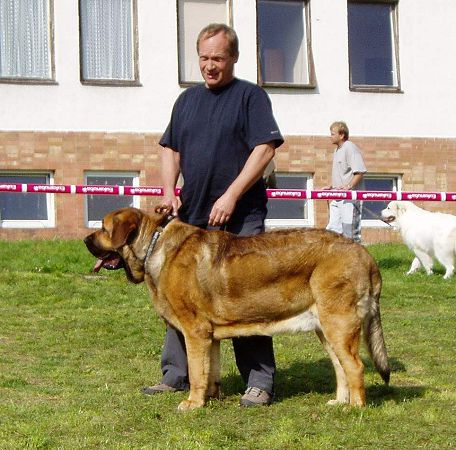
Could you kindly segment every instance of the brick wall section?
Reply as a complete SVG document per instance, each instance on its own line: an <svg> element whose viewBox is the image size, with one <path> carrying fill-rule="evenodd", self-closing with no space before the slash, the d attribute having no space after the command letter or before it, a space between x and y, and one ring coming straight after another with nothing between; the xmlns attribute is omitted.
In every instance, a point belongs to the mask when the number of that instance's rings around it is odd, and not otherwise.
<svg viewBox="0 0 456 450"><path fill-rule="evenodd" d="M140 185L160 185L160 147L158 143L161 134L137 133L67 132L0 132L0 170L53 170L56 184L84 184L84 172L88 170L95 171L131 171L140 173ZM456 139L352 137L353 141L362 149L368 170L373 173L391 174L403 174L403 191L456 191ZM277 153L278 171L295 172L313 173L315 190L330 183L330 177L333 148L327 136L288 136L285 143ZM0 239L22 239L81 238L91 231L84 226L84 195L55 194L56 227L52 229L0 229ZM390 228L363 229L363 239L365 243L399 241L399 235ZM456 202L424 202L419 205L428 209L456 214ZM327 201L315 201L316 227L324 227L327 222ZM141 207L147 210L160 201L160 197L141 197Z"/></svg>

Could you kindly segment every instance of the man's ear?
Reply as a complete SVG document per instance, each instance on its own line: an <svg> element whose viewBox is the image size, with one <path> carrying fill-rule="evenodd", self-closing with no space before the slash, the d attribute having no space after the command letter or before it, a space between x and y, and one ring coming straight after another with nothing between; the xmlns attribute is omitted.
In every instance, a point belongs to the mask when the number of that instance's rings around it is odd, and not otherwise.
<svg viewBox="0 0 456 450"><path fill-rule="evenodd" d="M135 238L140 225L141 219L138 215L131 212L122 212L113 217L113 226L111 238L111 244L114 249L118 249L130 242Z"/></svg>

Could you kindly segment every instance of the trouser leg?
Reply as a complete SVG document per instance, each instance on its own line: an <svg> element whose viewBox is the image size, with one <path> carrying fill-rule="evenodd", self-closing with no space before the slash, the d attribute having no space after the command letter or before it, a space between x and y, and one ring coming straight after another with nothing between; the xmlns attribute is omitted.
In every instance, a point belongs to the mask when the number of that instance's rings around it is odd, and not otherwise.
<svg viewBox="0 0 456 450"><path fill-rule="evenodd" d="M342 216L341 212L342 206L342 201L331 201L329 205L329 221L326 229L335 232L339 234L343 234L342 221Z"/></svg>
<svg viewBox="0 0 456 450"><path fill-rule="evenodd" d="M187 355L186 350L184 337L180 332L172 328L168 327L166 332L164 345L162 353L161 364L162 372L163 374L162 383L180 390L185 390L189 388Z"/></svg>
<svg viewBox="0 0 456 450"><path fill-rule="evenodd" d="M274 379L276 368L273 349L273 342L271 337L267 336L250 336L248 337L236 338L232 340L236 362L238 368L245 383L251 387L257 387L272 394L274 391Z"/></svg>
<svg viewBox="0 0 456 450"><path fill-rule="evenodd" d="M356 242L361 242L361 224L362 202L358 201L344 201L342 209L342 234L347 237L352 239Z"/></svg>

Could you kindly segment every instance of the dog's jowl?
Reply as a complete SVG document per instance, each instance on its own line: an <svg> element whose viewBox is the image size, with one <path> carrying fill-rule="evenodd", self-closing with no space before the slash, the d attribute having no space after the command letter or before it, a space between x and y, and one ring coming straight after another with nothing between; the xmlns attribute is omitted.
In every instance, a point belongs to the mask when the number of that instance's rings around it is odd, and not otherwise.
<svg viewBox="0 0 456 450"><path fill-rule="evenodd" d="M364 368L359 354L360 338L362 333L375 366L384 381L388 384L390 372L380 317L379 301L381 288L381 278L377 263L363 247L340 235L328 231L315 229L273 231L250 237L242 237L221 231L207 231L169 218L167 208L158 207L152 215L131 207L118 210L104 216L103 228L86 237L85 242L91 253L99 259L95 268L124 269L129 280L135 283L146 281L155 308L165 321L183 333L188 353L190 392L188 399L180 403L179 410L189 410L203 406L208 397L218 397L220 380L219 341L224 338L253 335L272 335L285 332L315 331L331 359L336 374L337 388L336 397L329 403L348 403L358 406L365 406Z"/></svg>

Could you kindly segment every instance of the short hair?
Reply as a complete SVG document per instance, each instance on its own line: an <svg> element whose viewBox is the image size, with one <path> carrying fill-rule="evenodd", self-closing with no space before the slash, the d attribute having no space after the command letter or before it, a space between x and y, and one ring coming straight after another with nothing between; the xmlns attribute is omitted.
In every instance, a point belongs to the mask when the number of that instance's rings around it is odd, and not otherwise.
<svg viewBox="0 0 456 450"><path fill-rule="evenodd" d="M214 36L221 32L224 33L228 41L228 49L230 56L237 57L239 54L239 43L237 35L234 29L225 24L219 23L211 23L202 29L198 35L196 46L199 55L199 45L201 41Z"/></svg>
<svg viewBox="0 0 456 450"><path fill-rule="evenodd" d="M349 138L349 131L348 127L346 123L342 121L337 121L333 123L332 123L330 127L330 130L337 130L338 133L343 135L345 140L348 140Z"/></svg>

